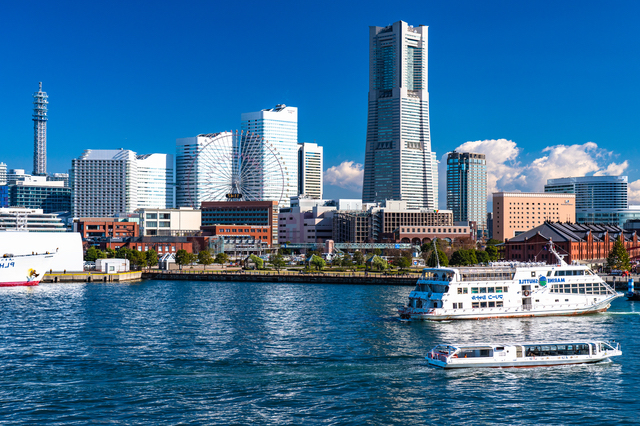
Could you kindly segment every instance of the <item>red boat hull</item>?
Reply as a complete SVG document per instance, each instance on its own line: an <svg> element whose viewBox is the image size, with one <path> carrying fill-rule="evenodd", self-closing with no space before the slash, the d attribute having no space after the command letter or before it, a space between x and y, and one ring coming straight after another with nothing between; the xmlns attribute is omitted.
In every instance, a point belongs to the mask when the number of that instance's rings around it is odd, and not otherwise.
<svg viewBox="0 0 640 426"><path fill-rule="evenodd" d="M20 282L0 282L0 287L5 287L24 286L37 286L39 283L39 281L24 281Z"/></svg>

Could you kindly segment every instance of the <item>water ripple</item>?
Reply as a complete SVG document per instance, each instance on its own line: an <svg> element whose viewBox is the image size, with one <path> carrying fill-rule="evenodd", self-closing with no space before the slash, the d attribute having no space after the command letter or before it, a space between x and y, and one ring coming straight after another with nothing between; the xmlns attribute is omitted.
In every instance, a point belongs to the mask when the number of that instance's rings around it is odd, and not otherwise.
<svg viewBox="0 0 640 426"><path fill-rule="evenodd" d="M639 392L637 361L640 350L634 332L640 321L640 305L617 299L609 313L582 317L534 318L440 323L424 322L400 323L394 308L407 297L409 287L236 283L174 282L148 281L129 285L98 284L44 285L33 288L0 288L0 420L6 425L169 424L321 424L325 425L434 424L636 424L639 403L632 397ZM440 342L539 340L577 338L602 338L621 341L625 355L610 362L593 365L524 369L443 371L428 367L423 359L428 349Z"/></svg>

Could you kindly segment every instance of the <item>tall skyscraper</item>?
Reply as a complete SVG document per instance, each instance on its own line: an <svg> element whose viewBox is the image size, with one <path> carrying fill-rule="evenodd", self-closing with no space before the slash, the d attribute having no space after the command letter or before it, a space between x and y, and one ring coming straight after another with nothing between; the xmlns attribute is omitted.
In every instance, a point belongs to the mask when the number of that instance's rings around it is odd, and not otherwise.
<svg viewBox="0 0 640 426"><path fill-rule="evenodd" d="M436 155L431 149L429 118L428 69L428 26L414 28L401 20L387 27L370 27L369 101L363 189L363 202L378 202L386 199L405 200L409 208L438 209L438 179Z"/></svg>
<svg viewBox="0 0 640 426"><path fill-rule="evenodd" d="M265 190L263 201L279 201L279 207L288 207L292 196L298 195L298 119L298 108L279 104L275 108L262 110L257 112L243 113L241 117L241 131L261 136L265 143L271 144L280 157L280 163L285 175L285 186L283 195L279 185L274 185L269 182L281 180L280 171L272 168L273 172L265 172L263 177ZM272 151L264 149L264 162L269 161Z"/></svg>
<svg viewBox="0 0 640 426"><path fill-rule="evenodd" d="M133 151L121 149L119 150L87 150L78 158L72 160L71 176L73 213L74 217L105 217L120 213L131 213L139 207L168 208L174 207L173 201L174 179L172 156L167 154L136 155Z"/></svg>
<svg viewBox="0 0 640 426"><path fill-rule="evenodd" d="M487 172L485 154L461 153L453 151L448 154L447 163L447 209L453 211L453 221L474 221L477 225L478 237L487 236Z"/></svg>
<svg viewBox="0 0 640 426"><path fill-rule="evenodd" d="M33 102L34 107L33 112L32 119L34 123L34 159L33 174L42 176L46 175L47 161L46 155L47 135L47 112L48 98L47 93L42 91L42 81L39 84L39 91L33 94L34 101Z"/></svg>
<svg viewBox="0 0 640 426"><path fill-rule="evenodd" d="M319 146L315 143L305 143L299 144L298 175L298 192L314 199L322 199L323 193L323 147Z"/></svg>

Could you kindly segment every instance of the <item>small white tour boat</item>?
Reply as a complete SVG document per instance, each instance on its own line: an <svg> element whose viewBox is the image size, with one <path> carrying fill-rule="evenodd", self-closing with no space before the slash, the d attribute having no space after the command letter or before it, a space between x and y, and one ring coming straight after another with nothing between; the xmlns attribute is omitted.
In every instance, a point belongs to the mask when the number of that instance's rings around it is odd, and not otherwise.
<svg viewBox="0 0 640 426"><path fill-rule="evenodd" d="M439 321L446 320L500 318L588 314L606 311L614 299L622 296L585 265L567 264L550 243L547 250L558 259L555 264L540 263L496 262L487 267L445 267L425 268L414 290L409 293L408 305L398 307L399 318L409 320L426 320Z"/></svg>
<svg viewBox="0 0 640 426"><path fill-rule="evenodd" d="M599 362L614 356L622 355L620 344L615 342L595 341L568 341L564 342L536 342L500 344L438 345L429 352L426 359L430 365L446 369L461 368L478 368L482 367L497 368L533 367L594 363Z"/></svg>

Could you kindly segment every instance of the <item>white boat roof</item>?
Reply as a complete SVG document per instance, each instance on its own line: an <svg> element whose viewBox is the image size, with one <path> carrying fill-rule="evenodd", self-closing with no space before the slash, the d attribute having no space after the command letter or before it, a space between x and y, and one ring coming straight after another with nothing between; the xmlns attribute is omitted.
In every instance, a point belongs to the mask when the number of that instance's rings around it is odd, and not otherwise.
<svg viewBox="0 0 640 426"><path fill-rule="evenodd" d="M569 341L537 341L513 343L500 342L496 343L481 343L459 344L440 344L435 347L472 348L482 348L504 346L519 346L542 345L557 345L580 344L610 343L603 340L571 340Z"/></svg>

